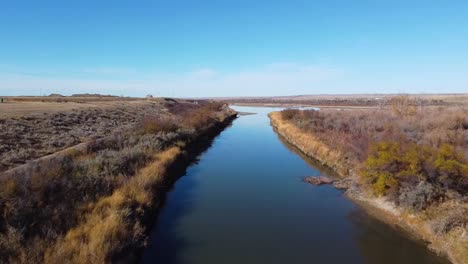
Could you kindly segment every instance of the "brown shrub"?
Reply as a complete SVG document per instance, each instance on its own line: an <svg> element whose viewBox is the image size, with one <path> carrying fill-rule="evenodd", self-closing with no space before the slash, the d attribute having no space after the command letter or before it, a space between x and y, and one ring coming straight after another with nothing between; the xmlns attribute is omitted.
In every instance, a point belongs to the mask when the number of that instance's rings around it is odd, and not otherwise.
<svg viewBox="0 0 468 264"><path fill-rule="evenodd" d="M281 112L281 117L285 120L290 120L294 118L299 112L299 110L293 109L286 109L282 111Z"/></svg>
<svg viewBox="0 0 468 264"><path fill-rule="evenodd" d="M156 134L160 132L174 132L177 128L178 127L175 122L173 118L164 116L156 116L152 115L154 116L145 116L140 124L142 132L144 134L152 133L150 134Z"/></svg>
<svg viewBox="0 0 468 264"><path fill-rule="evenodd" d="M181 122L183 126L191 128L198 129L205 127L212 123L216 113L222 109L223 104L218 102L204 102L199 104L197 108L192 108L191 111L187 111L182 115Z"/></svg>
<svg viewBox="0 0 468 264"><path fill-rule="evenodd" d="M389 104L392 111L399 116L408 116L416 114L417 108L417 102L416 100L411 98L407 95L400 95L394 97L390 99Z"/></svg>

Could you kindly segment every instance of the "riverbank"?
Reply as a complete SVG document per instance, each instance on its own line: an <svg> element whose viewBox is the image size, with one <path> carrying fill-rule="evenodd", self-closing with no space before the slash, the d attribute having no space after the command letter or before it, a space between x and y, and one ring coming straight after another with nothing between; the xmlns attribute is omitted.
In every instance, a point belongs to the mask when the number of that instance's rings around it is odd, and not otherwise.
<svg viewBox="0 0 468 264"><path fill-rule="evenodd" d="M66 261L72 263L104 263L136 260L140 249L145 245L148 232L154 217L164 198L167 187L199 152L198 150L208 143L237 117L237 113L224 105L208 102L196 103L174 100L158 109L166 113L162 115L146 115L130 129L116 132L107 137L91 141L13 169L1 173L0 204L2 215L0 230L0 248L1 262L28 263L32 262L56 263Z"/></svg>
<svg viewBox="0 0 468 264"><path fill-rule="evenodd" d="M338 142L333 145L326 144L315 135L309 132L305 132L299 128L293 123L283 119L280 112L274 112L269 115L272 125L278 134L283 137L286 141L295 146L305 154L310 157L318 160L324 165L333 169L342 177L351 180L353 184L346 192L347 196L367 210L371 214L386 222L393 226L397 226L410 232L413 236L428 242L429 248L439 253L445 255L454 263L468 263L468 241L466 227L463 226L450 229L445 233L437 233L433 230L434 222L440 223L444 220L443 215L449 215L452 211L466 206L466 204L454 204L450 201L439 204L426 209L422 212L415 213L411 213L404 209L396 206L382 198L376 198L370 193L360 188L357 172L355 168L357 161L351 156L336 150L340 147Z"/></svg>

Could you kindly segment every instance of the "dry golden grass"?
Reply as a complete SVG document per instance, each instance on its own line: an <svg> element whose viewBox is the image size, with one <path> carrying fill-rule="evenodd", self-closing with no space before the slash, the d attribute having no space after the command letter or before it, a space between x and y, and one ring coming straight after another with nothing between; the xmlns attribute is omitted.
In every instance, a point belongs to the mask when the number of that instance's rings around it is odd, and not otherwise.
<svg viewBox="0 0 468 264"><path fill-rule="evenodd" d="M140 221L146 208L151 207L154 196L153 190L155 185L161 182L168 166L174 162L181 153L179 147L172 147L154 156L154 161L140 171L127 183L117 190L110 196L102 198L93 205L88 214L84 216L83 223L67 232L66 236L57 242L55 246L47 250L45 257L45 263L59 263L65 259L70 263L109 263L122 251L140 246L144 243L144 229Z"/></svg>
<svg viewBox="0 0 468 264"><path fill-rule="evenodd" d="M340 175L346 177L352 173L350 163L353 161L346 160L343 153L342 153L336 149L331 148L322 141L310 133L306 133L290 122L283 120L280 112L273 112L269 114L272 125L276 128L278 133L299 149L305 154L318 160L324 165L333 169Z"/></svg>

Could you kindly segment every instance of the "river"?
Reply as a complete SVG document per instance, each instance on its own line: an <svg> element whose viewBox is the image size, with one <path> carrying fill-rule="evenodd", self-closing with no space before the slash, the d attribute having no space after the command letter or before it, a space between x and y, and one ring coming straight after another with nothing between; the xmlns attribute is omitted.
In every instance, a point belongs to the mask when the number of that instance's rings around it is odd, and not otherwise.
<svg viewBox="0 0 468 264"><path fill-rule="evenodd" d="M200 155L197 161L188 168L186 174L177 181L169 193L151 233L148 246L143 252L141 263L181 264L196 264L305 263L412 263L449 263L429 251L423 243L409 238L404 234L370 216L344 196L343 192L331 186L314 186L300 181L303 176L327 175L331 173L298 154L294 149L281 141L270 125L267 114L277 108L232 107L239 111L258 113L239 117L216 138L210 148Z"/></svg>

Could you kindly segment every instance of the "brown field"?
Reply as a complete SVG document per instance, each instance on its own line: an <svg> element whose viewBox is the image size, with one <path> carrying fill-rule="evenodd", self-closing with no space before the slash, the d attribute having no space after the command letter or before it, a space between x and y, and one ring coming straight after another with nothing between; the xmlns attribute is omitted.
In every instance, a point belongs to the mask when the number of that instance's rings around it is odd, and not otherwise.
<svg viewBox="0 0 468 264"><path fill-rule="evenodd" d="M52 113L92 108L112 108L120 105L121 104L129 106L142 104L148 101L141 98L100 97L4 97L0 96L0 98L4 98L4 103L0 103L0 118L24 116L39 115L46 113ZM155 98L153 101L157 101Z"/></svg>
<svg viewBox="0 0 468 264"><path fill-rule="evenodd" d="M97 138L109 135L112 131L121 130L138 122L146 115L164 114L166 101L164 99L140 100L133 99L125 100L118 98L107 98L100 100L96 98L78 98L82 101L57 102L49 98L43 102L43 98L7 98L6 102L0 104L0 171L5 170L71 146Z"/></svg>

